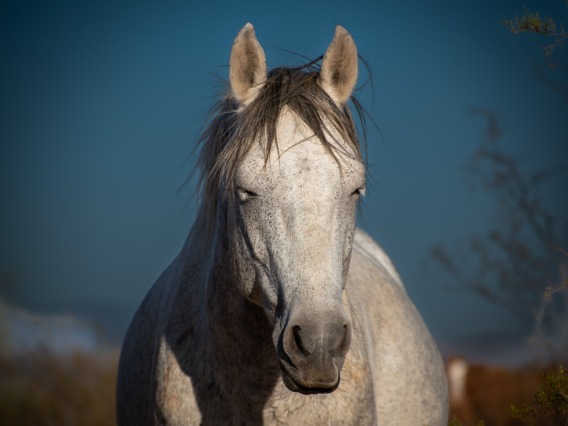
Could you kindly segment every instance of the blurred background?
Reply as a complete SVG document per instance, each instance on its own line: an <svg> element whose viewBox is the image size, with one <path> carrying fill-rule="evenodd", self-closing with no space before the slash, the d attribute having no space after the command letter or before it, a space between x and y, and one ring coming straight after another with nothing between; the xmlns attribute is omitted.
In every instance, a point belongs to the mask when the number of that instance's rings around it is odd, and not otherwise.
<svg viewBox="0 0 568 426"><path fill-rule="evenodd" d="M389 253L446 359L460 358L474 364L510 370L538 362L545 366L565 354L568 331L566 284L568 277L568 46L564 46L568 13L567 1L403 1L170 2L128 1L98 2L68 1L41 2L28 0L0 2L0 351L2 355L0 400L6 401L0 412L9 424L23 424L30 403L45 404L30 424L111 424L116 357L131 316L154 281L177 254L190 229L196 210L193 149L209 107L225 91L231 42L245 22L252 22L270 67L299 64L324 53L338 24L349 30L368 66L362 66L357 97L370 114L368 142L369 183L358 223ZM27 385L40 375L45 377L44 393L32 398ZM79 420L63 408L72 406L90 420ZM527 399L539 380L515 379L528 384ZM479 411L471 411L461 421L480 420ZM77 389L72 398L65 393L66 384ZM506 418L487 424L513 424Z"/></svg>

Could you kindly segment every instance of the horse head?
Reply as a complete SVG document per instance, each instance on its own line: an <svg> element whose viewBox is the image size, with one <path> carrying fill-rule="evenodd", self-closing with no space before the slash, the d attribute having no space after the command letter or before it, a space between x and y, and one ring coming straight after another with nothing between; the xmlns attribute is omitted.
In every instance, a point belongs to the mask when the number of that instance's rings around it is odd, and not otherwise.
<svg viewBox="0 0 568 426"><path fill-rule="evenodd" d="M342 303L352 248L357 202L364 189L365 171L354 125L347 104L357 79L357 49L349 33L338 25L335 35L322 60L321 67L279 68L267 73L264 53L251 24L247 24L236 37L230 57L230 86L235 118L227 132L229 140L218 156L217 165L230 201L227 215L229 239L239 277L239 289L246 298L263 308L274 325L273 342L280 364L284 383L290 390L305 393L324 393L334 391L339 384L340 374L351 341L351 325Z"/></svg>

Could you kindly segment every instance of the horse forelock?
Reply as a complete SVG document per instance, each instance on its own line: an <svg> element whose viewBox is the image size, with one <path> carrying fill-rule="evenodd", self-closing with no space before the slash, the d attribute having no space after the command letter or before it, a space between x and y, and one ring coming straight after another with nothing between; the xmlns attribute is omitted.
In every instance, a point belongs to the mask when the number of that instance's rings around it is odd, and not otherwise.
<svg viewBox="0 0 568 426"><path fill-rule="evenodd" d="M199 155L196 166L199 177L199 197L202 204L202 219L206 228L212 232L219 199L232 200L236 172L254 144L260 143L263 149L265 165L273 148L279 153L277 135L278 121L286 108L303 122L337 163L341 167L338 155L347 155L360 161L364 161L354 121L348 105L338 106L318 83L319 69L317 62L311 62L303 66L290 68L282 67L271 70L258 95L250 104L240 107L232 97L226 96L221 99L211 108L208 123L198 141ZM356 99L351 97L361 129L364 143L366 134L365 112Z"/></svg>

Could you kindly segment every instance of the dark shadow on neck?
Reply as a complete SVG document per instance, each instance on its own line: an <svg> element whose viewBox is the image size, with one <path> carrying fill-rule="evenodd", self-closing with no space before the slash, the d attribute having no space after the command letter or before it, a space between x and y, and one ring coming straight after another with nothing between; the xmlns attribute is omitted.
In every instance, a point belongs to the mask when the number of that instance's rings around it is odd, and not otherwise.
<svg viewBox="0 0 568 426"><path fill-rule="evenodd" d="M207 272L201 263L207 256L188 256L180 261L184 262L183 280L178 289L166 333L166 341L181 369L191 380L203 425L230 424L263 424L263 412L280 376L279 366L272 340L273 327L262 308L248 301L238 290L235 281L237 275L234 270L226 228L226 217L222 214L217 223L223 223L223 229L217 229L215 243L209 246L214 252L212 266ZM192 251L184 249L184 254Z"/></svg>

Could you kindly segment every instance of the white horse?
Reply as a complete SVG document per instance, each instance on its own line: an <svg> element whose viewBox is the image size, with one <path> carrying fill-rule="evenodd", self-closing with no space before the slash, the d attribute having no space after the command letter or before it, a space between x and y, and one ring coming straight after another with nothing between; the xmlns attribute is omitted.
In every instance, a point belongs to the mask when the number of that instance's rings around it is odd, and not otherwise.
<svg viewBox="0 0 568 426"><path fill-rule="evenodd" d="M230 59L230 93L219 103L201 140L201 202L198 216L182 250L150 290L133 319L122 348L117 391L118 424L122 425L263 424L317 425L446 425L448 409L446 376L439 352L386 253L367 235L355 227L357 201L365 188L365 169L353 120L347 105L357 79L358 55L353 39L346 30L338 26L319 68L315 62L299 68L278 68L267 73L264 53L249 23L235 38Z"/></svg>

